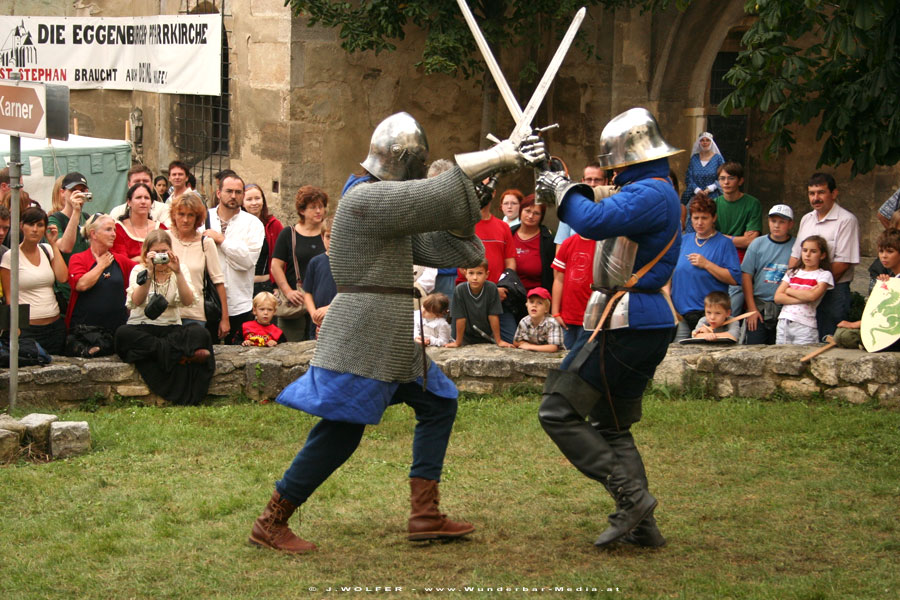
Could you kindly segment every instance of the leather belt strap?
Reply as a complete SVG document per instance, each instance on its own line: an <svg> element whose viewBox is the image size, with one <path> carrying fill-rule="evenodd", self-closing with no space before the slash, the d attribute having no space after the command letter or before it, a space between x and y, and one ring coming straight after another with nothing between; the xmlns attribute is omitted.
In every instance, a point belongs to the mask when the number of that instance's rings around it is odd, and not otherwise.
<svg viewBox="0 0 900 600"><path fill-rule="evenodd" d="M408 288L399 286L359 285L337 285L337 293L366 293L396 295L409 296L416 299L421 298L421 293L419 289L415 287ZM425 349L425 338L422 312L420 306L419 315L419 324L422 340L423 392L426 388L427 384L427 357Z"/></svg>
<svg viewBox="0 0 900 600"><path fill-rule="evenodd" d="M404 295L416 298L421 297L418 288L412 287L408 288L404 287L396 286L362 285L337 285L337 293L368 293L398 295Z"/></svg>

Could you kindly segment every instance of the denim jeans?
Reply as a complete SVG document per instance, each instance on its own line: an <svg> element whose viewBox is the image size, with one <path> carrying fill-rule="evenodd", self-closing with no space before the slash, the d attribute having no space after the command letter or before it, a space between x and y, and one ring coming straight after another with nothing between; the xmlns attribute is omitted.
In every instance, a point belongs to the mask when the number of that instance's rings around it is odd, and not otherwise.
<svg viewBox="0 0 900 600"><path fill-rule="evenodd" d="M327 420L323 419L312 428L304 445L280 480L276 482L276 490L296 506L302 504L336 470L349 459L359 444L366 425ZM413 461L408 476L440 481L445 454L457 410L457 400L439 397L427 391L423 391L420 383L412 382L400 385L390 404L405 403L415 410L416 422L412 447Z"/></svg>

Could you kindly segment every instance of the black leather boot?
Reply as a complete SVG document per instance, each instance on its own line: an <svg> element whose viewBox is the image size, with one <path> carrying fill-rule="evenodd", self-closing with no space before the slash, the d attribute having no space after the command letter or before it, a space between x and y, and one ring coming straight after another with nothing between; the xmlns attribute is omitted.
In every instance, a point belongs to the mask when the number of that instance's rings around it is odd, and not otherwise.
<svg viewBox="0 0 900 600"><path fill-rule="evenodd" d="M594 428L604 437L611 446L630 477L639 481L644 490L648 490L648 484L644 465L630 430L603 429L595 423ZM652 512L650 515L641 520L633 530L618 540L619 542L642 547L661 547L666 544L666 540L659 530ZM606 487L610 494L615 499L615 495L611 489Z"/></svg>
<svg viewBox="0 0 900 600"><path fill-rule="evenodd" d="M594 543L599 547L605 546L623 537L636 527L638 523L651 514L658 502L643 487L640 481L628 472L605 437L585 420L562 395L555 393L545 394L539 412L539 419L543 428L571 463L586 476L602 483L613 494L618 510L609 517L610 525Z"/></svg>

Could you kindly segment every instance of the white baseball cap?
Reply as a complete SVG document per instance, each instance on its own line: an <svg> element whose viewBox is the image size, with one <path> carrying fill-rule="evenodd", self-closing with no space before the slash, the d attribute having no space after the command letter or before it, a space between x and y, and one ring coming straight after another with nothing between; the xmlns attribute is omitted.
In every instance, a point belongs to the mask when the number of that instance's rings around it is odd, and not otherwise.
<svg viewBox="0 0 900 600"><path fill-rule="evenodd" d="M783 204L779 204L774 206L769 210L768 215L771 216L780 216L789 220L794 220L793 212L790 206Z"/></svg>

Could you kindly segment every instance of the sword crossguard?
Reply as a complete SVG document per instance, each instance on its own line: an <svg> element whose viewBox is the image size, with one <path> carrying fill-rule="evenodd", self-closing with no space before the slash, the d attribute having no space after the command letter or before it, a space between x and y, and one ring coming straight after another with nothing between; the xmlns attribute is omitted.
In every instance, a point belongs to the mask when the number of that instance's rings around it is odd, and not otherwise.
<svg viewBox="0 0 900 600"><path fill-rule="evenodd" d="M544 127L533 130L533 134L534 133L539 135L546 131L554 129L559 128L559 123L555 123Z"/></svg>

